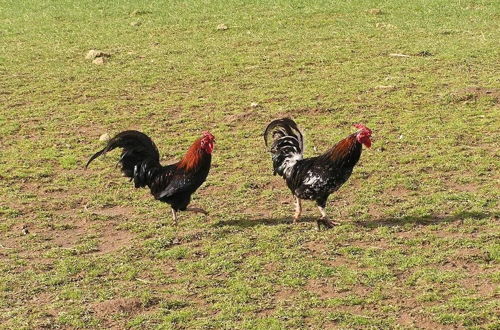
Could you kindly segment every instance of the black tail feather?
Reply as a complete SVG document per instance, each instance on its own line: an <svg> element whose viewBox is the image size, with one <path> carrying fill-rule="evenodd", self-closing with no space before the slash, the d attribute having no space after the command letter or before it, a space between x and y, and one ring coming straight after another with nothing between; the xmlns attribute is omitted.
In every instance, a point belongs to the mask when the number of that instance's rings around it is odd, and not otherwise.
<svg viewBox="0 0 500 330"><path fill-rule="evenodd" d="M296 162L303 158L303 135L295 122L289 118L283 118L272 121L266 128L264 132L264 139L265 143L272 155L274 174L278 174L282 176L286 176L290 175L292 169Z"/></svg>
<svg viewBox="0 0 500 330"><path fill-rule="evenodd" d="M95 159L102 155L102 154L106 152L105 151L106 148L103 149L94 154L88 161L85 166L85 169L88 168L89 164Z"/></svg>
<svg viewBox="0 0 500 330"><path fill-rule="evenodd" d="M92 161L102 155L117 148L122 148L123 150L118 164L121 164L121 169L125 176L129 177L133 180L136 187L143 187L150 184L154 174L156 174L161 166L159 161L160 157L158 150L151 138L139 131L130 130L119 133L109 141L106 147L96 153L90 158L85 167L87 168Z"/></svg>
<svg viewBox="0 0 500 330"><path fill-rule="evenodd" d="M286 136L290 136L296 139L301 153L303 152L303 135L301 131L293 120L289 118L283 118L272 121L266 128L264 134L264 138L266 146L268 147L271 139L271 149L274 142L279 139Z"/></svg>

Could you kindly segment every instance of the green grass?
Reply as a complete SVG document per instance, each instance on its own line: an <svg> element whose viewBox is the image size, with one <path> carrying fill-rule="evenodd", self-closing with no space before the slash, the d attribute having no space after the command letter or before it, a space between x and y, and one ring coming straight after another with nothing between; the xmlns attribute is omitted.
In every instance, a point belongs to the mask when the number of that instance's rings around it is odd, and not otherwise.
<svg viewBox="0 0 500 330"><path fill-rule="evenodd" d="M499 1L187 1L0 1L0 292L0 323L3 328L75 327L200 328L426 328L461 327L497 329L500 325L498 291L500 280L498 140L500 109ZM293 208L291 196L281 179L273 176L261 135L268 121L288 114L306 131L307 156L317 154L353 131L350 124L362 121L375 132L373 148L365 151L349 182L329 199L327 212L343 225L318 233L313 220L319 215L313 203L305 203L305 220L297 225L290 224ZM179 228L171 227L170 208L153 200L145 190L136 190L114 169L117 153L97 161L86 171L82 169L89 156L102 146L98 136L126 129L139 129L150 135L158 145L165 161L178 159L201 131L208 129L217 137L213 166L206 184L194 195L193 203L212 212L209 217L181 213ZM112 54L103 66L95 65L84 58L90 48ZM215 29L222 22L230 28L223 31ZM28 225L29 235L21 234L22 225ZM393 52L411 57L392 57Z"/></svg>

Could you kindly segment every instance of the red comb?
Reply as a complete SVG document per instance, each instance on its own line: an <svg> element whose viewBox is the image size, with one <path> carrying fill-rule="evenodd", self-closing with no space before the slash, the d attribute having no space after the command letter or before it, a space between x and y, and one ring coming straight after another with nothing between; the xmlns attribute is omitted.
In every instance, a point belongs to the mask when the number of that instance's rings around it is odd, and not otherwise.
<svg viewBox="0 0 500 330"><path fill-rule="evenodd" d="M208 131L205 131L202 133L204 137L210 137L211 139L215 139L214 135L212 134Z"/></svg>
<svg viewBox="0 0 500 330"><path fill-rule="evenodd" d="M359 124L354 124L353 126L362 131L366 131L367 132L371 135L372 132L369 128L362 124L358 123Z"/></svg>

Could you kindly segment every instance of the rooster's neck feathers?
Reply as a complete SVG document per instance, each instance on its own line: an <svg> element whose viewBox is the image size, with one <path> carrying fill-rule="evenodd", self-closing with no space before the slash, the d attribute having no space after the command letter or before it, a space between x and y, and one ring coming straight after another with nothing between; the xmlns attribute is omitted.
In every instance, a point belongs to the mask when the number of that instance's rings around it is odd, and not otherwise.
<svg viewBox="0 0 500 330"><path fill-rule="evenodd" d="M178 168L188 171L193 170L198 168L202 159L209 154L202 150L201 145L201 139L203 138L198 138L191 146L178 164Z"/></svg>
<svg viewBox="0 0 500 330"><path fill-rule="evenodd" d="M360 143L356 140L356 133L354 133L344 139L340 141L324 154L323 157L329 160L335 162L339 166L352 167L356 164L360 157L362 148Z"/></svg>

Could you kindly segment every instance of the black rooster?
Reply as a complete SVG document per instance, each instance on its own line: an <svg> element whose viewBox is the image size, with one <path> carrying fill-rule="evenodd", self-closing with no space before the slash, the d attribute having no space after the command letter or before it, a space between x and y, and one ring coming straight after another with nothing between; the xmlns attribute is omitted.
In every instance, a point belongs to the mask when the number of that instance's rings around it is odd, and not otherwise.
<svg viewBox="0 0 500 330"><path fill-rule="evenodd" d="M160 163L160 156L156 146L150 137L140 131L129 130L118 134L110 140L105 148L99 151L90 158L86 167L96 158L116 148L123 148L120 161L121 169L125 176L131 178L137 188L146 186L150 188L151 193L156 199L171 205L174 224L177 224L177 211L191 211L209 214L202 209L188 207L192 195L207 178L211 164L211 154L214 148L215 138L211 133L206 132L193 143L181 161L164 167Z"/></svg>
<svg viewBox="0 0 500 330"><path fill-rule="evenodd" d="M303 159L303 136L293 119L283 118L271 122L264 131L265 146L270 147L275 175L278 174L283 177L295 198L296 204L296 209L294 217L294 224L299 219L302 211L301 204L301 199L315 200L321 213L321 218L317 220L318 230L322 224L329 228L337 224L327 219L325 209L328 196L337 190L347 181L360 157L363 145L369 148L371 144L371 130L362 124L353 125L359 130L339 142L323 154L319 156Z"/></svg>

